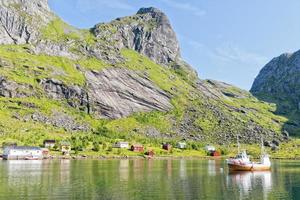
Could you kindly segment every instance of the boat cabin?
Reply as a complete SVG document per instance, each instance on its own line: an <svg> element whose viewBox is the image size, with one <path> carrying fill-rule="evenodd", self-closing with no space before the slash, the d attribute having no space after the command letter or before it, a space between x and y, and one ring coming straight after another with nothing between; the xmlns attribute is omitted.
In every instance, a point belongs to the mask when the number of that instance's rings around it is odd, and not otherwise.
<svg viewBox="0 0 300 200"><path fill-rule="evenodd" d="M38 147L24 146L8 146L4 148L3 155L3 159L8 160L14 160L31 159L43 159L43 153L42 149Z"/></svg>

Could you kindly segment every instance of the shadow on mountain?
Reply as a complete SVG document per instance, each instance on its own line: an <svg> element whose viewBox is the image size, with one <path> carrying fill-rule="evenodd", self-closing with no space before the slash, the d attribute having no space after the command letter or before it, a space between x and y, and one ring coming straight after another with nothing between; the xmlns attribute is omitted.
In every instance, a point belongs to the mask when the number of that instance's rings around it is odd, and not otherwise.
<svg viewBox="0 0 300 200"><path fill-rule="evenodd" d="M272 103L276 105L276 110L274 114L282 116L288 119L284 124L282 128L282 132L289 132L287 133L291 136L297 137L300 137L300 113L298 107L298 103L292 100L288 99L288 97L282 97L284 96L279 97L275 97L259 93L256 93L252 91L250 91L254 97L255 96L258 99L265 102Z"/></svg>

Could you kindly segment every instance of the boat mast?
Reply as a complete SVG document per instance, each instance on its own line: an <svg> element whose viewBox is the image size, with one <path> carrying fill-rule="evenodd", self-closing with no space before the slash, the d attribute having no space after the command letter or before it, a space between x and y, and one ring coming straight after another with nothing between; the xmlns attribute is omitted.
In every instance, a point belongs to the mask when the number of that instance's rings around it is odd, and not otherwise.
<svg viewBox="0 0 300 200"><path fill-rule="evenodd" d="M237 139L238 151L238 155L240 152L240 146L239 139L239 135L237 135Z"/></svg>
<svg viewBox="0 0 300 200"><path fill-rule="evenodd" d="M261 137L261 155L263 155L265 153L263 141L263 137Z"/></svg>

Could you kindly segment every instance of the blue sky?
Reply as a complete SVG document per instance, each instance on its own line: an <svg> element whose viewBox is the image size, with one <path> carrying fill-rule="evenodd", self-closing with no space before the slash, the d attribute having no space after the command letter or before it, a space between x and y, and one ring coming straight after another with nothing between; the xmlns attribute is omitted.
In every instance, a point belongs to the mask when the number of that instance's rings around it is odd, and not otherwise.
<svg viewBox="0 0 300 200"><path fill-rule="evenodd" d="M126 16L134 14L141 7L155 6L167 14L177 34L181 47L182 57L197 70L200 78L205 79L213 79L230 83L247 90L250 88L255 77L263 66L274 57L286 52L292 52L300 49L300 26L299 22L300 16L300 0L243 0L185 0L80 0L49 0L50 7L56 14L72 25L79 28L89 28L100 22L107 22L118 17Z"/></svg>

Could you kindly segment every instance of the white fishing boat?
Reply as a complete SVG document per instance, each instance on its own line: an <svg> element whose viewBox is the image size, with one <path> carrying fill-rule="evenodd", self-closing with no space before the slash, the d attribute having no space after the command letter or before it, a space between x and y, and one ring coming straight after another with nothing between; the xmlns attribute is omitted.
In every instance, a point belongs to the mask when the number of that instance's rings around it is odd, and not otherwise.
<svg viewBox="0 0 300 200"><path fill-rule="evenodd" d="M239 141L238 143L238 153L236 157L227 159L227 163L230 171L261 171L270 170L271 168L271 162L269 156L265 153L263 145L263 142L262 145L262 151L261 155L260 162L252 162L247 154L245 150L244 150L240 152Z"/></svg>

